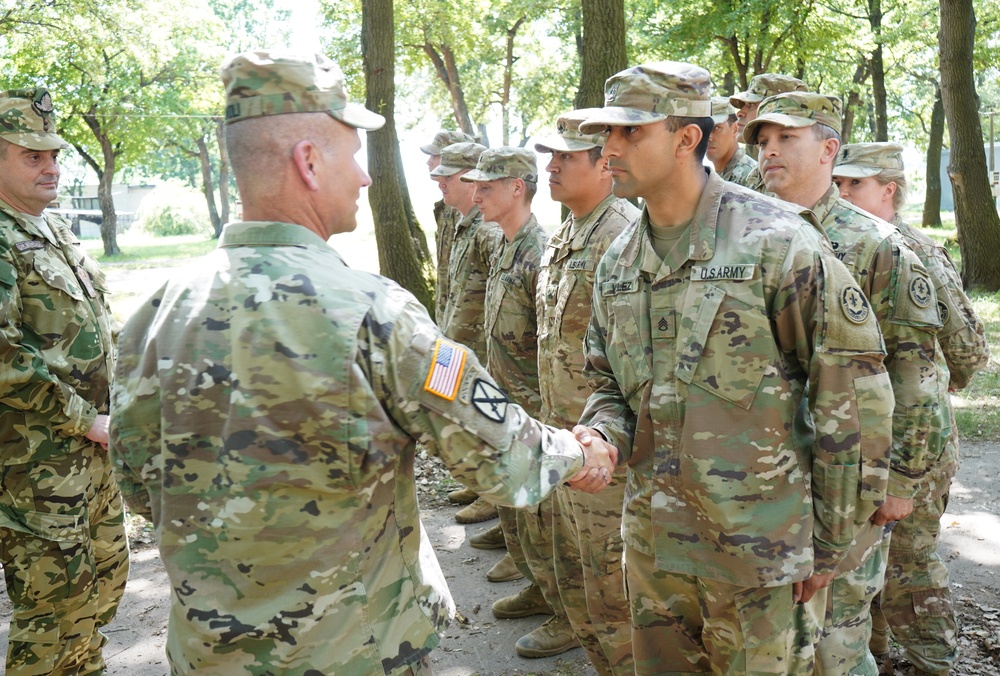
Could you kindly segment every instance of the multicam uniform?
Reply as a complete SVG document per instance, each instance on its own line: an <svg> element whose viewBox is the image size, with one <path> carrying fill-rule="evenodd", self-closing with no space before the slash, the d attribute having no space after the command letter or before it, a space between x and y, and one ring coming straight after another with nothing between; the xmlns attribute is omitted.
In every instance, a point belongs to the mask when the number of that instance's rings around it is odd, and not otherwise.
<svg viewBox="0 0 1000 676"><path fill-rule="evenodd" d="M730 181L752 189L756 189L754 185L747 185L747 178L755 172L759 180L759 173L757 170L757 162L751 157L737 144L736 151L720 175L723 180Z"/></svg>
<svg viewBox="0 0 1000 676"><path fill-rule="evenodd" d="M832 185L812 210L829 237L837 257L849 268L869 301L880 326L886 346L886 366L892 381L895 403L893 415L893 437L888 494L903 498L913 498L922 479L940 456L952 431L947 401L947 368L935 337L940 326L934 286L926 270L895 229L840 198L838 190ZM868 647L870 636L869 608L883 578L887 556L886 545L879 545L882 529L872 524L859 537L850 557L833 584L824 637L817 648L818 670L829 674L877 672Z"/></svg>
<svg viewBox="0 0 1000 676"><path fill-rule="evenodd" d="M665 665L684 664L683 671L710 672L705 646L728 663L740 659L749 673L804 673L812 668L812 642L821 622L822 592L807 604L792 604L792 583L835 569L850 547L854 533L875 511L855 503L860 488L874 497L883 494L879 476L860 475L861 457L888 455L893 392L881 363L883 348L874 318L855 315L851 302L865 300L847 271L824 248L821 234L781 204L711 175L691 224L689 249L676 248L661 260L651 245L646 214L612 244L596 272L592 323L586 338L586 372L594 391L581 418L618 446L629 465L623 528L636 674L661 674ZM819 433L813 441L796 434L808 380L808 399ZM698 607L698 599L717 598L723 606Z"/></svg>
<svg viewBox="0 0 1000 676"><path fill-rule="evenodd" d="M884 588L872 606L873 629L883 633L889 629L910 662L929 673L947 673L957 658L957 624L953 609L947 568L937 552L941 516L946 508L951 481L958 468L958 435L950 400L946 397L941 403L947 407L952 429L939 458L933 460L933 467L919 482L912 514L897 523L892 533ZM937 337L950 373L950 386L956 390L965 387L975 372L989 361L989 349L983 326L962 287L961 281L945 248L915 228L904 223L897 215L892 221L924 265L936 289L939 315L943 326Z"/></svg>
<svg viewBox="0 0 1000 676"><path fill-rule="evenodd" d="M105 449L84 437L99 414L108 414L109 382L114 361L113 319L106 301L104 275L61 221L47 214L42 216L50 234L0 200L0 412L0 435L4 447L0 479L0 552L9 596L13 604L6 669L11 676L34 674L96 674L105 671L101 650L107 639L98 631L114 617L128 577L128 553L121 499Z"/></svg>
<svg viewBox="0 0 1000 676"><path fill-rule="evenodd" d="M113 398L112 446L124 476L145 488L129 496L131 504L150 512L159 532L161 554L171 580L172 602L167 650L173 673L388 674L423 673L422 664L454 612L453 602L419 519L413 472L416 441L441 457L458 479L497 502L519 507L536 503L581 465L581 453L570 433L540 426L501 394L472 352L445 339L411 294L380 276L351 270L324 240L302 226L252 221L228 225L217 250L188 273L167 284L142 306L123 331Z"/></svg>
<svg viewBox="0 0 1000 676"><path fill-rule="evenodd" d="M434 208L434 216L437 227L436 236L437 276L435 291L435 321L442 326L446 304L450 291L450 258L457 224L462 218L461 212L447 205L442 200L435 203Z"/></svg>
<svg viewBox="0 0 1000 676"><path fill-rule="evenodd" d="M621 465L607 488L596 494L585 494L559 485L553 499L553 531L555 572L560 596L568 618L596 670L602 674L633 675L630 617L621 566L621 525L627 467ZM571 214L549 241L541 263L538 284L538 326L539 380L542 408L540 421L566 430L577 423L591 391L583 375L583 342L591 316L594 276L600 259L616 237L640 214L630 202L609 195L586 217L576 220Z"/></svg>

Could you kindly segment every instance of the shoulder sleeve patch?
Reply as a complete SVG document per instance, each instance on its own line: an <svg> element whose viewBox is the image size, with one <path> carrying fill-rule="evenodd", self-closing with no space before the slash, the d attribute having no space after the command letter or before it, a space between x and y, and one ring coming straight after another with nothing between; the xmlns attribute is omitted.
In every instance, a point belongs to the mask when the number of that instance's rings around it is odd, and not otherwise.
<svg viewBox="0 0 1000 676"><path fill-rule="evenodd" d="M899 263L895 272L893 306L891 322L920 327L938 328L942 325L935 291L926 269L917 262L908 262L905 256ZM915 258L912 253L908 256Z"/></svg>
<svg viewBox="0 0 1000 676"><path fill-rule="evenodd" d="M435 347L432 361L425 380L424 390L450 401L456 398L464 369L467 355L465 348L453 342L439 338Z"/></svg>
<svg viewBox="0 0 1000 676"><path fill-rule="evenodd" d="M869 301L846 268L832 256L824 254L821 258L824 272L823 297L823 329L819 337L818 349L829 352L884 353L884 347L880 330Z"/></svg>

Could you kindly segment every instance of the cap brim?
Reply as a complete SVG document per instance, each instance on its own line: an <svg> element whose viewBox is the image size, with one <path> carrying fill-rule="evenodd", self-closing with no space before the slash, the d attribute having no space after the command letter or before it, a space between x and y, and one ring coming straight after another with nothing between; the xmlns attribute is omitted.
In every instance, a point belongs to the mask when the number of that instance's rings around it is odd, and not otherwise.
<svg viewBox="0 0 1000 676"><path fill-rule="evenodd" d="M596 147L600 147L599 144L567 138L558 135L544 138L539 142L534 144L534 149L538 152L544 153L561 152L577 152L589 150Z"/></svg>
<svg viewBox="0 0 1000 676"><path fill-rule="evenodd" d="M329 112L334 118L352 127L369 131L373 131L382 127L385 123L385 118L377 113L372 112L360 105L352 103L347 103L344 109Z"/></svg>
<svg viewBox="0 0 1000 676"><path fill-rule="evenodd" d="M850 178L865 178L878 175L883 172L883 168L863 165L849 164L835 166L833 170L833 176L838 176Z"/></svg>
<svg viewBox="0 0 1000 676"><path fill-rule="evenodd" d="M420 146L420 150L425 154L433 156L442 154L440 149L433 145L423 145L425 146Z"/></svg>
<svg viewBox="0 0 1000 676"><path fill-rule="evenodd" d="M453 176L467 167L458 167L439 164L437 167L429 172L430 176L440 176L444 177Z"/></svg>
<svg viewBox="0 0 1000 676"><path fill-rule="evenodd" d="M508 178L504 175L499 175L497 174L484 172L477 169L474 169L461 176L460 180L467 182L486 182Z"/></svg>
<svg viewBox="0 0 1000 676"><path fill-rule="evenodd" d="M580 132L584 134L598 133L610 126L640 126L654 123L666 119L668 115L631 108L610 106L600 109L600 112L579 125Z"/></svg>
<svg viewBox="0 0 1000 676"><path fill-rule="evenodd" d="M765 97L757 94L747 93L741 93L739 94L735 94L730 97L730 104L739 109L746 103L754 103L762 101Z"/></svg>
<svg viewBox="0 0 1000 676"><path fill-rule="evenodd" d="M803 128L813 126L818 123L815 119L793 116L781 113L769 113L751 120L744 128L743 135L747 143L756 146L758 130L765 124L775 124L782 127L789 128Z"/></svg>
<svg viewBox="0 0 1000 676"><path fill-rule="evenodd" d="M67 149L71 146L60 137L53 133L6 133L0 135L1 138L15 145L32 150L44 151L47 150L58 150Z"/></svg>
<svg viewBox="0 0 1000 676"><path fill-rule="evenodd" d="M729 119L729 115L728 113L725 114L715 115L711 117L715 125L726 123Z"/></svg>

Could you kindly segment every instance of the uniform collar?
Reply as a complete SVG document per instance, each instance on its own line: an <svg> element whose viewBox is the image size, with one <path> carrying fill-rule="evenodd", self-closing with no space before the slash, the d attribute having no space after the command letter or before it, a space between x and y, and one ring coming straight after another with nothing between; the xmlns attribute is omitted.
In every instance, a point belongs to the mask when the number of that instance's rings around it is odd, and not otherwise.
<svg viewBox="0 0 1000 676"><path fill-rule="evenodd" d="M526 223L517 232L513 240L509 241L504 240L503 246L501 246L497 253L497 263L500 269L508 269L513 263L516 253L529 235L531 231L540 227L533 212Z"/></svg>
<svg viewBox="0 0 1000 676"><path fill-rule="evenodd" d="M813 207L810 211L814 214L819 223L823 223L836 205L839 199L839 191L835 184L831 183L830 187Z"/></svg>
<svg viewBox="0 0 1000 676"><path fill-rule="evenodd" d="M301 225L278 222L254 221L247 222L233 222L226 224L220 237L218 247L223 248L246 246L291 246L295 247L320 246L327 248L336 254L334 249L316 233Z"/></svg>
<svg viewBox="0 0 1000 676"><path fill-rule="evenodd" d="M0 198L0 210L15 220L19 226L33 236L48 241L52 240L43 232L30 220L25 217L26 215L4 201ZM48 224L51 220L44 210L42 216ZM51 243L58 244L58 237L53 229L52 235L57 241Z"/></svg>
<svg viewBox="0 0 1000 676"><path fill-rule="evenodd" d="M461 231L466 228L471 226L477 219L482 220L480 211L478 205L473 205L472 209L456 224L456 233Z"/></svg>

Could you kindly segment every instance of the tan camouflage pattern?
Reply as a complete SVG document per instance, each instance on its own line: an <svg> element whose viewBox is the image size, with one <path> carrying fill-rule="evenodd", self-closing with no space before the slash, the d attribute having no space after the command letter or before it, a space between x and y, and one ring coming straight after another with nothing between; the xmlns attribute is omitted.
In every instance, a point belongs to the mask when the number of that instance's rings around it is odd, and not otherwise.
<svg viewBox="0 0 1000 676"><path fill-rule="evenodd" d="M68 144L55 133L56 123L51 96L45 88L17 89L0 92L0 138L19 146L34 150L55 150L69 148Z"/></svg>
<svg viewBox="0 0 1000 676"><path fill-rule="evenodd" d="M627 467L619 466L610 485L598 494L585 494L560 485L553 496L553 519L554 561L559 593L567 618L598 674L620 676L633 673L630 620L621 567L621 523ZM639 210L628 201L609 195L588 215L578 220L571 214L549 240L540 265L537 300L539 384L542 403L541 420L556 427L569 428L577 424L591 391L583 374L584 360L583 341L590 323L594 276L600 259L616 237L639 215Z"/></svg>
<svg viewBox="0 0 1000 676"><path fill-rule="evenodd" d="M228 57L221 66L221 76L226 94L225 122L229 124L256 117L285 114L323 112L352 127L374 131L384 126L385 118L357 104L348 102L344 86L344 75L338 66L324 55L282 50L260 50L245 52Z"/></svg>
<svg viewBox="0 0 1000 676"><path fill-rule="evenodd" d="M484 310L487 278L489 274L491 257L501 244L504 237L499 225L493 222L484 222L477 205L457 223L449 263L449 290L444 304L442 320L438 322L443 333L449 338L470 348L485 362L486 358L485 319Z"/></svg>
<svg viewBox="0 0 1000 676"><path fill-rule="evenodd" d="M420 150L427 155L442 155L443 151L447 146L459 143L475 142L475 138L458 130L441 130L433 136L432 143L420 147Z"/></svg>
<svg viewBox="0 0 1000 676"><path fill-rule="evenodd" d="M636 676L715 674L743 674L755 676L799 675L812 674L814 666L813 645L821 625L826 590L822 589L807 603L792 603L792 584L763 587L741 587L709 578L668 572L660 567L655 557L627 548L625 573L633 621L633 645Z"/></svg>
<svg viewBox="0 0 1000 676"><path fill-rule="evenodd" d="M629 466L623 529L625 548L655 557L659 569L749 587L784 585L835 569L885 493L885 476L861 471L864 456L888 459L892 389L882 363L883 347L873 315L848 320L844 298L861 299L856 283L823 245L822 234L783 204L710 175L692 223L689 252L674 250L662 260L650 245L646 214L612 244L596 272L592 323L586 338L586 373L593 390L581 421L598 429L621 451ZM809 440L799 435L801 403L806 394L817 433ZM871 504L857 504L859 491Z"/></svg>
<svg viewBox="0 0 1000 676"><path fill-rule="evenodd" d="M754 76L749 83L747 91L735 94L729 98L731 105L738 109L746 102L759 102L771 96L787 92L797 91L804 92L810 91L807 85L800 79L785 75L770 73L763 73Z"/></svg>
<svg viewBox="0 0 1000 676"><path fill-rule="evenodd" d="M774 96L764 100L759 106L756 118L746 124L743 134L748 144L756 145L759 129L765 124L773 124L790 128L802 128L822 124L833 129L839 134L841 130L842 103L838 97L813 93L792 92Z"/></svg>
<svg viewBox="0 0 1000 676"><path fill-rule="evenodd" d="M904 167L902 155L903 147L897 144L880 142L878 143L868 143L846 144L841 147L838 153L833 173L834 177L862 178L876 176L886 169L903 171Z"/></svg>
<svg viewBox="0 0 1000 676"><path fill-rule="evenodd" d="M600 111L600 109L586 108L571 111L560 116L556 124L557 130L556 134L545 137L534 144L535 151L542 153L565 152L577 152L603 146L607 135L603 133L591 133L585 134L580 131L579 126L590 116Z"/></svg>
<svg viewBox="0 0 1000 676"><path fill-rule="evenodd" d="M537 162L535 154L530 150L524 148L509 146L485 149L479 157L476 168L463 175L460 180L467 182L487 182L507 178L518 178L531 183L537 183L538 177Z"/></svg>
<svg viewBox="0 0 1000 676"><path fill-rule="evenodd" d="M720 174L721 179L761 192L757 186L757 181L762 185L757 162L747 154L743 148L738 145L735 153Z"/></svg>
<svg viewBox="0 0 1000 676"><path fill-rule="evenodd" d="M663 61L631 67L618 73L607 80L605 86L605 104L580 124L579 129L583 134L601 133L609 126L649 124L671 116L694 117L710 117L712 113L711 93L712 83L708 71L689 63Z"/></svg>
<svg viewBox="0 0 1000 676"><path fill-rule="evenodd" d="M457 210L445 204L442 199L434 203L434 217L437 228L435 237L437 266L436 271L435 302L435 321L441 326L443 321L445 309L450 291L450 278L449 274L451 255L458 222L462 219L462 214Z"/></svg>
<svg viewBox="0 0 1000 676"><path fill-rule="evenodd" d="M724 96L714 96L711 98L712 104L712 112L711 117L716 125L727 123L731 115L735 116L736 110L730 103L729 99Z"/></svg>
<svg viewBox="0 0 1000 676"><path fill-rule="evenodd" d="M105 298L106 284L99 267L84 251L65 223L48 213L42 215L51 232L47 234L5 202L0 201L0 422L0 439L4 448L0 481L0 557L13 610L6 667L9 674L98 673L104 668L101 649L107 639L99 631L113 618L124 588L128 567L128 550L123 524L121 497L108 468L104 449L84 437L99 414L108 414L110 376L115 361L115 324Z"/></svg>
<svg viewBox="0 0 1000 676"><path fill-rule="evenodd" d="M440 164L430 172L430 176L451 176L465 169L475 169L482 154L487 148L483 145L471 142L465 142L449 145L442 151Z"/></svg>
<svg viewBox="0 0 1000 676"><path fill-rule="evenodd" d="M455 478L493 502L517 507L535 504L582 464L582 452L570 433L539 425L512 401L484 399L479 389L496 387L473 353L460 347L466 361L453 401L424 390L441 334L414 296L379 275L351 270L324 240L302 226L252 221L227 225L217 250L148 298L122 332L112 405L112 453L124 478L143 486L129 500L149 513L156 524L161 556L171 581L172 604L166 649L173 673L253 673L402 674L419 666L454 613L453 602L419 518L413 471L416 443L442 458Z"/></svg>

